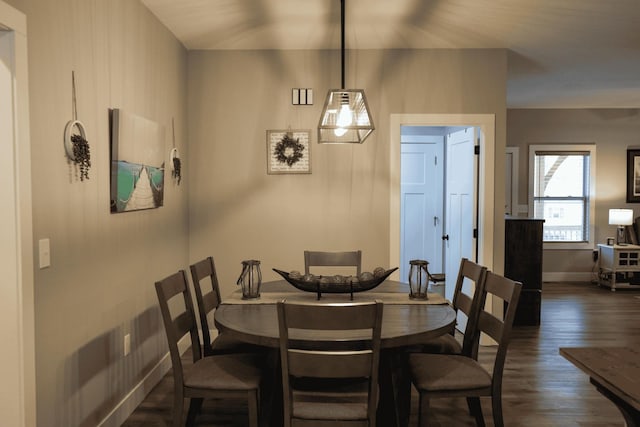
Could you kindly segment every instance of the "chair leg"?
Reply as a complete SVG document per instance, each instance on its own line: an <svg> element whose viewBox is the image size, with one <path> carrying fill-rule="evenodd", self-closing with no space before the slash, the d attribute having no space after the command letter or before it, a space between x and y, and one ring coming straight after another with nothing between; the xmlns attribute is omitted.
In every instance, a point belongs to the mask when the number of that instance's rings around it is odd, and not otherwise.
<svg viewBox="0 0 640 427"><path fill-rule="evenodd" d="M469 410L470 414L475 417L476 422L477 427L484 427L485 425L484 418L482 412L481 403L479 397L467 397L467 403Z"/></svg>
<svg viewBox="0 0 640 427"><path fill-rule="evenodd" d="M403 353L392 356L394 357L392 367L392 382L394 389L395 403L397 411L397 419L399 425L408 425L410 414L412 383L409 375L408 374L408 358L406 354Z"/></svg>
<svg viewBox="0 0 640 427"><path fill-rule="evenodd" d="M260 417L259 416L259 390L253 390L248 392L247 396L248 398L248 409L249 423L250 427L259 427L259 421Z"/></svg>
<svg viewBox="0 0 640 427"><path fill-rule="evenodd" d="M183 424L184 399L182 393L176 392L174 394L173 419L173 427L181 427Z"/></svg>
<svg viewBox="0 0 640 427"><path fill-rule="evenodd" d="M429 415L429 399L424 395L421 392L419 396L418 420L418 427L424 427L428 426L429 420L428 421Z"/></svg>
<svg viewBox="0 0 640 427"><path fill-rule="evenodd" d="M501 395L497 395L492 397L492 407L494 423L495 427L504 427L504 423L503 419L501 399Z"/></svg>
<svg viewBox="0 0 640 427"><path fill-rule="evenodd" d="M203 398L191 398L187 415L186 424L188 426L195 425L195 420L197 415L200 411L203 403Z"/></svg>

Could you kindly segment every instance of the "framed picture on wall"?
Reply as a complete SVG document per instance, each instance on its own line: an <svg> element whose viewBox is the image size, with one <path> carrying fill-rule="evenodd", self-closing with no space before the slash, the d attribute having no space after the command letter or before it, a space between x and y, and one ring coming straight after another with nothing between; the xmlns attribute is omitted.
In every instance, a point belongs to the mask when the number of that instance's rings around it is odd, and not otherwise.
<svg viewBox="0 0 640 427"><path fill-rule="evenodd" d="M640 203L640 148L636 149L627 149L627 192L626 203Z"/></svg>
<svg viewBox="0 0 640 427"><path fill-rule="evenodd" d="M310 130L267 130L267 174L288 174L292 173L305 174L311 173L310 150Z"/></svg>
<svg viewBox="0 0 640 427"><path fill-rule="evenodd" d="M111 160L110 205L111 213L118 213L146 209L163 207L164 191L165 147L165 130L163 126L148 119L120 109L110 109L111 143Z"/></svg>

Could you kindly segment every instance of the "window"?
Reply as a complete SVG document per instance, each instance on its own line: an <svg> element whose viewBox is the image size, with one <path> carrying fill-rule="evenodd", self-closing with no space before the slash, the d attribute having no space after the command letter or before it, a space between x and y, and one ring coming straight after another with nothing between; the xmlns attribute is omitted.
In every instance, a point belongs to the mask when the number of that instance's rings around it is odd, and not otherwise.
<svg viewBox="0 0 640 427"><path fill-rule="evenodd" d="M570 248L593 248L594 199L595 185L595 145L534 145L530 146L530 191L529 212L533 218L545 219L543 237L545 248L565 249Z"/></svg>

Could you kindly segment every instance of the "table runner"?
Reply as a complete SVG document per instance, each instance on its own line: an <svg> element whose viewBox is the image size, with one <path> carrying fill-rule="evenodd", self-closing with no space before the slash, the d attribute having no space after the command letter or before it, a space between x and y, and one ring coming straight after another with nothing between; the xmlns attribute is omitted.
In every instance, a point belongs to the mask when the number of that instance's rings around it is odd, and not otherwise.
<svg viewBox="0 0 640 427"><path fill-rule="evenodd" d="M242 299L242 294L241 290L236 290L231 294L224 298L222 304L275 304L279 301L285 299L290 302L311 302L316 301L321 303L342 302L355 302L381 300L385 304L421 304L434 305L449 304L449 301L445 299L442 295L435 293L428 293L428 300L420 300L410 299L408 293L394 292L375 292L367 291L354 293L351 301L349 293L340 294L338 293L323 293L321 299L318 301L316 293L291 291L287 292L262 292L260 298L256 299Z"/></svg>

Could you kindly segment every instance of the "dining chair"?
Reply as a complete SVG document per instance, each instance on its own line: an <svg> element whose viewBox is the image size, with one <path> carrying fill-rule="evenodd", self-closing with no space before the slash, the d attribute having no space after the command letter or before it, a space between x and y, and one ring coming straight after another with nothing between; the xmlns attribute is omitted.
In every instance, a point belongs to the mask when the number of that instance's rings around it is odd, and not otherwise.
<svg viewBox="0 0 640 427"><path fill-rule="evenodd" d="M456 334L456 327L452 328L450 333L416 343L405 348L405 353L461 354L465 340L476 340L468 345L477 345L479 341L479 335L474 337L473 331L480 309L480 301L486 278L487 268L466 258L461 258L453 296L452 306L458 319L461 312L467 320L463 333L462 345ZM399 411L405 417L409 417L409 405L411 393L411 382L406 368L408 357L404 355L396 358L396 364L393 374L395 380ZM471 293L466 293L467 285L473 285Z"/></svg>
<svg viewBox="0 0 640 427"><path fill-rule="evenodd" d="M282 301L277 304L278 315L285 427L310 425L375 426L378 396L378 376L383 306L382 302L334 303L329 304L307 303L291 303ZM321 342L322 337L328 337L332 342ZM351 334L351 339L348 333L358 330L358 335Z"/></svg>
<svg viewBox="0 0 640 427"><path fill-rule="evenodd" d="M310 274L310 267L331 266L350 266L356 268L356 274L360 276L361 270L361 262L362 254L361 250L352 251L334 252L310 251L305 249L304 253L305 269L305 274Z"/></svg>
<svg viewBox="0 0 640 427"><path fill-rule="evenodd" d="M186 424L191 425L194 421L204 398L218 398L243 399L248 402L249 426L257 427L259 422L260 398L260 389L262 378L262 371L258 358L251 354L246 354L202 356L195 313L185 271L181 270L155 283L155 286L167 338L172 365L174 384L173 427L182 425L185 398L189 398L190 402ZM191 337L192 364L183 364L177 343L188 334Z"/></svg>
<svg viewBox="0 0 640 427"><path fill-rule="evenodd" d="M409 355L408 366L411 380L419 395L418 426L426 425L429 412L428 403L431 398L466 396L471 414L475 417L477 426L485 426L479 397L484 396L491 396L494 426L503 427L501 390L504 367L512 326L521 290L522 284L491 272L487 272L484 286L479 300L481 309L479 313L471 339L465 339L461 355L414 353ZM474 344L479 333L484 333L497 342L498 346L491 371L486 369L478 362L479 346ZM484 304L488 295L502 299L507 307L502 320L484 309Z"/></svg>
<svg viewBox="0 0 640 427"><path fill-rule="evenodd" d="M214 311L218 308L222 301L213 257L210 256L191 265L190 269L195 292L203 338L203 352L204 356L209 356L214 354L235 353L263 351L263 347L255 346L235 339L228 334L219 331L214 339L211 338L211 330L208 319Z"/></svg>
<svg viewBox="0 0 640 427"><path fill-rule="evenodd" d="M475 326L476 319L480 309L480 299L486 278L487 268L466 258L462 258L460 264L452 301L452 305L457 315L462 312L466 318L466 325L463 334L463 340L474 338L471 332ZM461 354L463 345L455 338L455 327L450 333L412 346L407 349L411 352L419 352L449 354ZM465 293L465 285L472 285L471 293Z"/></svg>

